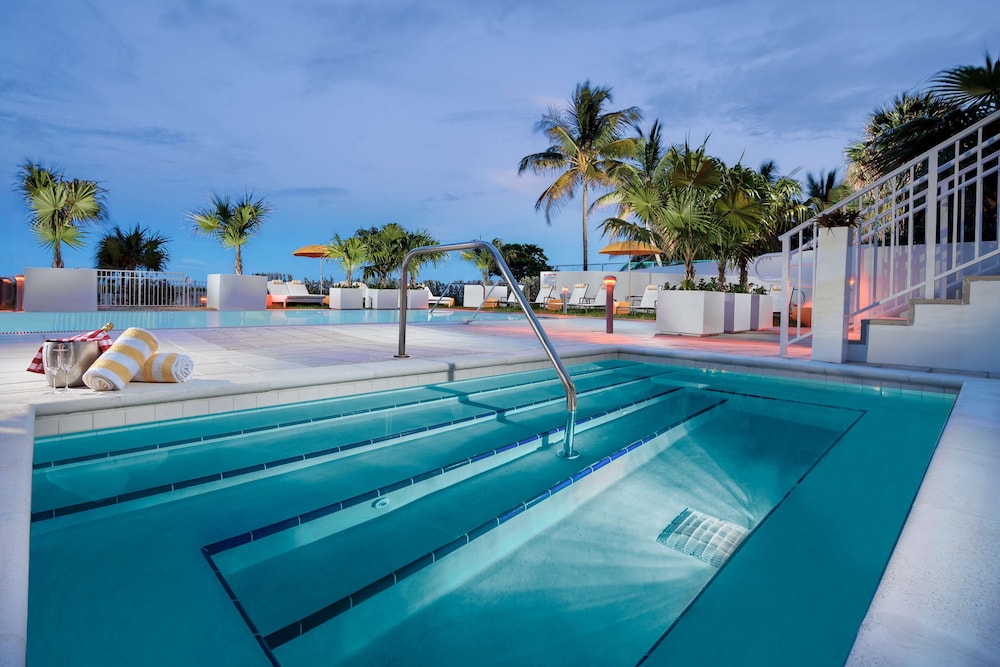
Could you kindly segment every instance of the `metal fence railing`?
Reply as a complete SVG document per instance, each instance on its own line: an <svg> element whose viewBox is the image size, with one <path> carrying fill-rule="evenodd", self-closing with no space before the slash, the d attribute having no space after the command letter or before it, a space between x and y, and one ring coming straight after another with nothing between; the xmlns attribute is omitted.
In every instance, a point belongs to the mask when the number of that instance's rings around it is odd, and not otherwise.
<svg viewBox="0 0 1000 667"><path fill-rule="evenodd" d="M206 293L206 283L193 280L181 272L162 272L98 269L98 310L149 308L190 308L203 306Z"/></svg>
<svg viewBox="0 0 1000 667"><path fill-rule="evenodd" d="M966 129L859 192L823 212L843 210L858 212L858 229L850 253L851 261L848 329L856 332L861 320L900 314L912 298L955 298L965 276L995 271L1000 263L997 196L1000 189L1000 111ZM803 304L810 304L815 283L812 267L823 237L816 217L782 235L785 294L798 294ZM793 343L808 340L812 333L804 331L800 317L792 328L785 310L781 327L781 354Z"/></svg>

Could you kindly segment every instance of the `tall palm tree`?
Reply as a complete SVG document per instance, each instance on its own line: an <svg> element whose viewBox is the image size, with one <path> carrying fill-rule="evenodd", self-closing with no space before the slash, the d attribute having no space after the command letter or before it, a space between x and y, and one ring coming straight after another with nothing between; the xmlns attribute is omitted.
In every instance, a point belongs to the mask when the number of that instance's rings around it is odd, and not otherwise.
<svg viewBox="0 0 1000 667"><path fill-rule="evenodd" d="M132 231L124 232L117 224L110 233L104 235L99 242L96 257L97 269L117 269L134 271L140 269L152 271L162 271L169 260L169 253L166 246L170 239L162 234L154 234L147 228L140 228L137 223Z"/></svg>
<svg viewBox="0 0 1000 667"><path fill-rule="evenodd" d="M82 223L94 222L106 219L107 215L104 199L105 191L96 182L76 179L66 181L60 173L28 161L19 167L19 189L31 211L31 229L43 247L51 247L53 251L53 268L63 268L62 245L75 249L82 248L85 232L81 227Z"/></svg>
<svg viewBox="0 0 1000 667"><path fill-rule="evenodd" d="M192 224L195 232L207 236L216 237L224 248L236 248L234 273L242 276L243 268L241 248L259 231L273 209L263 198L254 200L252 193L246 193L241 198L233 200L228 196L212 195L210 205L206 208L188 212L187 217Z"/></svg>
<svg viewBox="0 0 1000 667"><path fill-rule="evenodd" d="M712 213L718 232L711 237L710 244L717 262L718 276L718 290L727 291L726 267L731 263L745 267L751 256L752 244L766 234L765 211L768 184L766 178L752 169L738 164L729 169L719 161L723 181L713 195L714 203ZM745 288L746 284L741 273L741 286Z"/></svg>
<svg viewBox="0 0 1000 667"><path fill-rule="evenodd" d="M361 267L367 258L366 248L363 240L355 235L343 240L339 234L335 234L334 238L325 246L326 252L325 256L339 261L346 274L347 287L353 287L353 280L352 275L354 271Z"/></svg>
<svg viewBox="0 0 1000 667"><path fill-rule="evenodd" d="M520 160L518 174L529 170L536 174L557 174L556 180L546 188L534 205L536 211L544 206L547 223L551 224L551 213L574 195L577 185L582 189L582 227L583 269L588 270L588 188L610 185L609 171L621 160L634 154L637 146L635 138L625 136L625 130L641 119L641 112L636 106L617 111L605 111L605 106L612 103L613 99L610 88L602 87L591 88L589 80L577 85L568 107L562 109L550 108L536 124L535 130L544 133L550 142L550 146L542 152L529 155Z"/></svg>

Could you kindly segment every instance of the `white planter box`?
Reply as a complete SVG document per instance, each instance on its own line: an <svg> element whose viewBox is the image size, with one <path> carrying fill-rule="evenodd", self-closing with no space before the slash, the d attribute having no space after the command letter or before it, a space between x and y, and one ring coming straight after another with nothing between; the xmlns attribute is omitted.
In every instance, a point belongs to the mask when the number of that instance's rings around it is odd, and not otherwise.
<svg viewBox="0 0 1000 667"><path fill-rule="evenodd" d="M659 292L656 308L656 332L692 335L711 335L723 333L725 301L725 293L707 291L663 290Z"/></svg>
<svg viewBox="0 0 1000 667"><path fill-rule="evenodd" d="M399 309L399 299L400 289L376 289L368 288L368 298L370 302L370 307L374 309Z"/></svg>
<svg viewBox="0 0 1000 667"><path fill-rule="evenodd" d="M329 288L329 308L341 310L358 310L363 308L363 290L360 287L356 288Z"/></svg>
<svg viewBox="0 0 1000 667"><path fill-rule="evenodd" d="M752 327L752 299L753 295L740 293L724 293L724 321L723 332L728 333L749 331Z"/></svg>
<svg viewBox="0 0 1000 667"><path fill-rule="evenodd" d="M429 308L429 290L425 289L407 289L407 308L416 310Z"/></svg>
<svg viewBox="0 0 1000 667"><path fill-rule="evenodd" d="M753 294L751 303L751 330L761 330L773 327L772 297L768 295Z"/></svg>
<svg viewBox="0 0 1000 667"><path fill-rule="evenodd" d="M206 308L221 311L240 311L267 310L267 279L263 276L255 276L228 274L209 274L207 277Z"/></svg>
<svg viewBox="0 0 1000 667"><path fill-rule="evenodd" d="M23 311L28 312L90 312L97 311L97 269L26 268L24 273L23 294Z"/></svg>

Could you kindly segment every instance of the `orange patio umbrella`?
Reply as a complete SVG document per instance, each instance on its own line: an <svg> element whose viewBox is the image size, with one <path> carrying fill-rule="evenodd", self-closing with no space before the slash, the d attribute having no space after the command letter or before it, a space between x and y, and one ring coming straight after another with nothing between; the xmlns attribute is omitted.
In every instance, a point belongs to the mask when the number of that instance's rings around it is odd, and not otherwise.
<svg viewBox="0 0 1000 667"><path fill-rule="evenodd" d="M637 241L617 241L606 246L599 251L599 254L605 254L613 256L629 256L628 271L628 296L631 297L631 257L638 255L645 255L654 254L658 255L664 253L661 249L649 243Z"/></svg>
<svg viewBox="0 0 1000 667"><path fill-rule="evenodd" d="M323 275L323 260L327 255L327 246L319 244L302 246L293 252L293 256L316 258L320 258L320 282L322 285Z"/></svg>

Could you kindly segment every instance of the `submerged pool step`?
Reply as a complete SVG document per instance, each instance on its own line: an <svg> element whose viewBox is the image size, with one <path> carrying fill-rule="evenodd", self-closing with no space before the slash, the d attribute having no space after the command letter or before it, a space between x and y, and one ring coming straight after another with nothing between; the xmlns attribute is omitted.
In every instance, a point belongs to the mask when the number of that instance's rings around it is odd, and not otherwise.
<svg viewBox="0 0 1000 667"><path fill-rule="evenodd" d="M321 540L313 539L302 546L261 559L256 552L241 565L238 552L217 557L220 575L251 619L254 627L267 637L273 649L370 598L383 589L409 577L609 464L615 459L724 403L726 399L684 390L674 393L635 411L633 417L582 431L577 442L591 463L569 462L554 456L551 448L530 454L433 493L384 516ZM337 563L354 564L349 570L341 570ZM251 553L260 547L233 547ZM275 607L274 602L290 606L286 609Z"/></svg>
<svg viewBox="0 0 1000 667"><path fill-rule="evenodd" d="M558 385L558 381L553 371L539 370L430 385L225 413L56 436L41 437L35 440L34 467L38 469L230 437L278 428L322 422L347 416L376 413L384 410L432 403L461 396L469 397L507 389L536 386L545 384ZM569 366L571 376L580 377L612 371L626 373L641 367L634 362L610 360Z"/></svg>
<svg viewBox="0 0 1000 667"><path fill-rule="evenodd" d="M35 471L33 493L33 520L38 521L178 491L184 491L253 475L277 473L284 469L328 462L333 459L454 429L515 414L520 411L558 405L562 401L561 390L550 382L529 388L508 388L474 396L470 401L460 396L432 406L423 405L379 412L381 422L374 419L375 415L355 415L317 425L299 426L159 450L128 455L111 460L97 460ZM620 372L613 376L595 372L579 379L580 397L612 388L616 391L640 391L651 376L643 373L636 377ZM585 410L598 411L599 403L584 402Z"/></svg>

